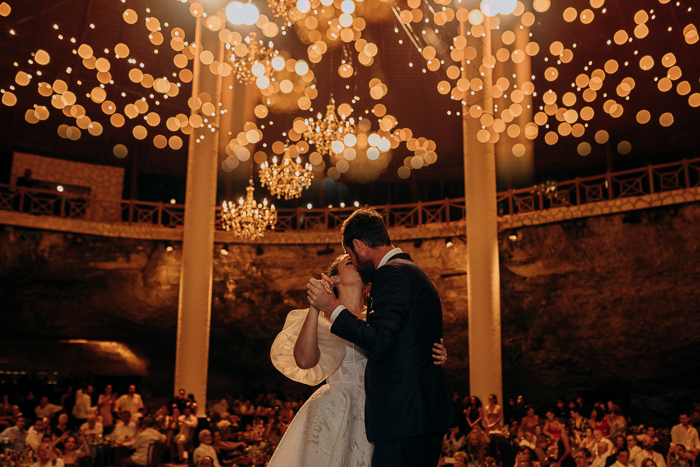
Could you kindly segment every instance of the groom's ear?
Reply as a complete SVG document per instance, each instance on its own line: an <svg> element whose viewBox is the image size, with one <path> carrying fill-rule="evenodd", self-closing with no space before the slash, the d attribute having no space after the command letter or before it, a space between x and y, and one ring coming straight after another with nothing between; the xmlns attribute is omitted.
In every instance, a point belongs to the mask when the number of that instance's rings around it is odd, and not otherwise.
<svg viewBox="0 0 700 467"><path fill-rule="evenodd" d="M353 243L352 248L356 254L362 254L366 252L364 251L368 248L366 244L358 239L353 239Z"/></svg>

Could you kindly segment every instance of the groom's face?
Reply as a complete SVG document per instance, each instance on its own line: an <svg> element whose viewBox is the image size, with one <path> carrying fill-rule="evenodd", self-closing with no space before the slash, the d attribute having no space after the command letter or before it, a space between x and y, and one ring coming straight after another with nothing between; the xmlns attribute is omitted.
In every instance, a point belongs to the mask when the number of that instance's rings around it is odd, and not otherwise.
<svg viewBox="0 0 700 467"><path fill-rule="evenodd" d="M351 246L344 244L343 246L346 252L349 256L363 283L367 284L371 284L373 279L374 274L376 271L374 264L369 258L354 250Z"/></svg>

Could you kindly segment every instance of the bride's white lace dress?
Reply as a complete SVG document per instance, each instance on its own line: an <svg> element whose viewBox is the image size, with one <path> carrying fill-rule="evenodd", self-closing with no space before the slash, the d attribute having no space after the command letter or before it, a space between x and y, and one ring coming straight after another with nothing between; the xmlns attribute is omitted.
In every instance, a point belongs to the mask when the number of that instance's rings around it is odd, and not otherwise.
<svg viewBox="0 0 700 467"><path fill-rule="evenodd" d="M367 467L371 465L372 447L366 437L364 419L365 393L364 386L364 372L367 360L362 350L330 333L331 323L324 317L319 317L318 338L321 357L316 367L304 371L296 366L293 355L293 348L309 310L293 310L288 316L282 331L277 337L271 348L271 359L276 368L292 380L314 386L326 380L327 384L318 389L300 409L277 447L268 467Z"/></svg>

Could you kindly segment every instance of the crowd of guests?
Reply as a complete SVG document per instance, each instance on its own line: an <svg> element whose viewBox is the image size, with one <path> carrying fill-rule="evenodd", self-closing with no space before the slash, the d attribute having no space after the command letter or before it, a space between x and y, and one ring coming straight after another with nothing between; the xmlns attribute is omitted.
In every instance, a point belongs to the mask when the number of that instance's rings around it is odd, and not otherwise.
<svg viewBox="0 0 700 467"><path fill-rule="evenodd" d="M228 395L205 410L200 409L194 397L183 389L168 403L146 404L134 385L118 396L109 384L97 394L91 385L57 395L40 389L4 395L0 406L0 465L33 465L37 467L94 467L135 465L144 466L154 462L215 467L262 466L266 464L304 400L285 396L280 389L249 399ZM694 467L700 448L697 429L700 425L700 405L679 415L679 424L670 429L658 430L651 426L633 426L618 405L611 401L589 405L581 398L572 402L560 401L540 415L519 396L502 408L493 394L484 406L476 396L461 398L456 392L452 399L462 423L445 435L440 465L514 467Z"/></svg>
<svg viewBox="0 0 700 467"><path fill-rule="evenodd" d="M170 401L164 404L146 405L133 384L119 398L108 384L98 396L92 386L85 386L67 397L63 394L54 401L44 395L38 397L31 391L26 394L4 395L0 408L0 465L32 465L38 467L93 467L161 464L165 463L199 465L217 467L262 466L266 464L304 399L287 398L279 391L259 395L254 399L235 398L228 395L205 411L200 410L194 397L183 389Z"/></svg>
<svg viewBox="0 0 700 467"><path fill-rule="evenodd" d="M652 426L632 426L620 407L612 401L589 404L580 397L570 403L561 399L541 416L533 407L526 404L523 396L511 399L505 407L500 406L495 395L489 396L487 405L483 405L479 398L474 396L462 398L455 392L453 402L461 420L460 426L453 429L444 436L440 465L465 466L469 464L485 466L518 467L693 467L700 452L700 442L697 429L700 425L700 403L679 415L679 424L669 429L657 430Z"/></svg>

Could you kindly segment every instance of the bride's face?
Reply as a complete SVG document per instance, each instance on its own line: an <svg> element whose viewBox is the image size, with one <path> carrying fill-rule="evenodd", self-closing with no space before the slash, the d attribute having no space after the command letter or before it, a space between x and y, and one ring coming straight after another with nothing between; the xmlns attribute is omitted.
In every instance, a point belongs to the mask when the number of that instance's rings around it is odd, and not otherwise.
<svg viewBox="0 0 700 467"><path fill-rule="evenodd" d="M332 279L337 280L337 285L350 286L363 286L363 284L360 275L356 269L349 255L346 254L340 261L338 265L338 274Z"/></svg>

